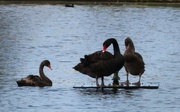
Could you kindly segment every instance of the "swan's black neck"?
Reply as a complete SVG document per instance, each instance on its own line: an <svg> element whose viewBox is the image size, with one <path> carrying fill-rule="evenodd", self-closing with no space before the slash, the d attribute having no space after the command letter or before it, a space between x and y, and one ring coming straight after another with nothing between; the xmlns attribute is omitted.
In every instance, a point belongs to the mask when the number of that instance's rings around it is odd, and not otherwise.
<svg viewBox="0 0 180 112"><path fill-rule="evenodd" d="M120 51L119 46L117 42L114 38L110 38L112 39L109 39L110 44L113 44L114 54L115 56L120 54Z"/></svg>
<svg viewBox="0 0 180 112"><path fill-rule="evenodd" d="M115 40L111 43L113 43L114 53L114 55L119 55L120 53L119 45L118 44L116 40Z"/></svg>
<svg viewBox="0 0 180 112"><path fill-rule="evenodd" d="M52 82L49 78L45 76L43 69L45 65L42 63L41 62L39 69L39 73L41 78L47 83L52 84Z"/></svg>
<svg viewBox="0 0 180 112"><path fill-rule="evenodd" d="M107 49L111 44L113 44L114 54L114 56L119 55L121 54L118 43L116 40L117 39L111 38L109 39L108 39L103 43L103 47L104 45Z"/></svg>

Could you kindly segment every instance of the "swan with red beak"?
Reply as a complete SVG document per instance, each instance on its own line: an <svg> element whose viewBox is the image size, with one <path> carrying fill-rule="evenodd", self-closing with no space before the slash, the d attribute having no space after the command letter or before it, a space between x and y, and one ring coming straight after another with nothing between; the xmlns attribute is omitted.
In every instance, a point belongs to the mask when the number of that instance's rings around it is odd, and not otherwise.
<svg viewBox="0 0 180 112"><path fill-rule="evenodd" d="M104 86L104 76L109 76L114 73L119 71L123 66L124 64L124 60L123 56L120 52L118 43L117 43L116 39L112 38L110 38L105 41L104 40L103 46L103 50L101 51L97 51L91 54L87 55L84 56L84 58L80 58L80 63L79 63L75 66L73 68L78 71L89 76L93 78L96 78L96 85L99 86L98 79L99 78L101 78L101 87ZM106 50L112 43L114 50L114 55L107 51Z"/></svg>

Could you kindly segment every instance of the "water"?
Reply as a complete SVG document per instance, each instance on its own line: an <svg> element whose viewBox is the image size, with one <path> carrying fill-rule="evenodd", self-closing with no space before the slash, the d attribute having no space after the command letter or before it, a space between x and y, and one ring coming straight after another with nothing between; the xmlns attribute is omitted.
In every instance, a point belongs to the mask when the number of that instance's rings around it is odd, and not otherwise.
<svg viewBox="0 0 180 112"><path fill-rule="evenodd" d="M25 111L30 112L38 111L45 112L57 112L61 111L66 112L90 112L94 111L99 112L105 111L118 112L132 111L141 112L158 112L162 111L167 112L178 112L180 107L180 85L180 77L179 73L180 69L180 31L180 8L164 7L125 6L97 6L89 5L75 6L75 8L67 8L61 5L20 5L0 5L0 78L0 112L9 112L14 111L21 112ZM102 42L111 36L117 39L122 53L124 52L124 39L128 36L132 38L134 42L137 51L142 54L146 65L146 70L142 77L142 83L155 82L161 83L159 89L151 90L142 89L130 90L119 89L115 95L110 89L102 92L91 89L80 90L71 87L78 85L95 85L95 80L72 69L73 66L79 62L79 58L86 54L102 49ZM18 87L15 81L30 74L38 74L38 69L40 62L45 59L50 60L53 71L46 68L44 70L46 74L53 82L53 86L41 88L37 87ZM124 67L120 72L121 82L126 80ZM105 85L112 83L112 76L105 78ZM131 82L136 82L138 77L129 76ZM107 50L112 52L112 46Z"/></svg>

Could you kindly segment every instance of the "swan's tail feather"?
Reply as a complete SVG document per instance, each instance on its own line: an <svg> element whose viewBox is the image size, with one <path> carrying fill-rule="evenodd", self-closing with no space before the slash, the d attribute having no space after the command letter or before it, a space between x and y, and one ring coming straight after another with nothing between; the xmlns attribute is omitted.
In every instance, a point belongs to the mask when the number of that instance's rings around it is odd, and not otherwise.
<svg viewBox="0 0 180 112"><path fill-rule="evenodd" d="M35 86L35 84L33 83L27 83L27 82L23 80L19 80L17 81L16 81L18 86Z"/></svg>

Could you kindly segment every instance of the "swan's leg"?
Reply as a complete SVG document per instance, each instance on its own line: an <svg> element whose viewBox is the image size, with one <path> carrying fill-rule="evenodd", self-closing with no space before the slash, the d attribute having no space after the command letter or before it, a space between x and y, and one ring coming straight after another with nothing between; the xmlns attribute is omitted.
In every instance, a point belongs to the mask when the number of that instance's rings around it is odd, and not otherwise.
<svg viewBox="0 0 180 112"><path fill-rule="evenodd" d="M128 78L129 72L127 70L126 76L127 78L126 83L128 87L129 85L129 79Z"/></svg>
<svg viewBox="0 0 180 112"><path fill-rule="evenodd" d="M139 77L139 81L135 83L132 83L138 86L140 86L141 74L140 72Z"/></svg>
<svg viewBox="0 0 180 112"><path fill-rule="evenodd" d="M129 73L126 67L126 65L124 65L124 66L126 73L126 81L125 83L128 87L129 85L129 81L128 77Z"/></svg>
<svg viewBox="0 0 180 112"><path fill-rule="evenodd" d="M99 87L98 78L96 75L96 83L97 87Z"/></svg>
<svg viewBox="0 0 180 112"><path fill-rule="evenodd" d="M141 74L139 76L139 82L138 80L137 85L139 85L140 86Z"/></svg>
<svg viewBox="0 0 180 112"><path fill-rule="evenodd" d="M104 77L101 77L101 81L103 81L101 83L101 87L104 87Z"/></svg>

